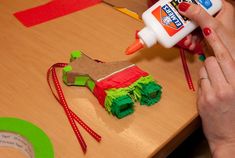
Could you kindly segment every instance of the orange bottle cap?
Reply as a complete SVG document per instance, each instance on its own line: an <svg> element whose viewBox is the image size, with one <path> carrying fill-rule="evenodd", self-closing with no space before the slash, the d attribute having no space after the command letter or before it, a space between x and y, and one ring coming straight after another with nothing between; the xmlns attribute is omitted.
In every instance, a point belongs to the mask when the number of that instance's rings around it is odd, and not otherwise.
<svg viewBox="0 0 235 158"><path fill-rule="evenodd" d="M136 41L130 46L126 49L125 54L128 55L132 54L136 52L144 47L144 45L141 41L140 39L136 39Z"/></svg>

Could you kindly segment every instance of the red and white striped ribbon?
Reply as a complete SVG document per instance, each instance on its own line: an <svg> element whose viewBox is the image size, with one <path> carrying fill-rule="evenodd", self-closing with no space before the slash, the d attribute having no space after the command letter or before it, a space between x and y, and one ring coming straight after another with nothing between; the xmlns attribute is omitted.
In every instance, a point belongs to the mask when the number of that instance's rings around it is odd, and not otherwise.
<svg viewBox="0 0 235 158"><path fill-rule="evenodd" d="M184 70L185 76L190 90L196 91L195 90L191 76L190 71L189 71L186 59L185 53L183 48L179 48L180 50L180 54L182 63Z"/></svg>
<svg viewBox="0 0 235 158"><path fill-rule="evenodd" d="M94 131L77 116L69 107L64 96L63 92L58 79L56 72L56 68L62 68L68 65L66 64L68 63L56 63L49 68L47 74L47 81L52 93L58 102L60 103L64 110L69 121L76 136L79 142L84 153L86 152L87 146L75 122L76 121L95 139L99 142L101 141L101 136L99 135ZM52 73L52 80L56 90L57 94L57 95L55 93L52 88L50 81L50 77ZM56 96L58 95L58 97Z"/></svg>

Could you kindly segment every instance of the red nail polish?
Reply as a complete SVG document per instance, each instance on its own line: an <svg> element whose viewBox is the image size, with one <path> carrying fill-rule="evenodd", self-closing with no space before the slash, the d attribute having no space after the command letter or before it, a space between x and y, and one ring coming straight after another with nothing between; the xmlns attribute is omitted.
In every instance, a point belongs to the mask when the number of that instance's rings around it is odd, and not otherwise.
<svg viewBox="0 0 235 158"><path fill-rule="evenodd" d="M184 37L181 41L184 43L188 38L188 36Z"/></svg>
<svg viewBox="0 0 235 158"><path fill-rule="evenodd" d="M181 2L178 6L178 9L183 12L186 12L190 6L190 4L185 2Z"/></svg>
<svg viewBox="0 0 235 158"><path fill-rule="evenodd" d="M192 43L191 41L187 47L189 48L192 44Z"/></svg>
<svg viewBox="0 0 235 158"><path fill-rule="evenodd" d="M206 27L203 29L203 32L205 36L209 36L211 33L212 32L210 28Z"/></svg>

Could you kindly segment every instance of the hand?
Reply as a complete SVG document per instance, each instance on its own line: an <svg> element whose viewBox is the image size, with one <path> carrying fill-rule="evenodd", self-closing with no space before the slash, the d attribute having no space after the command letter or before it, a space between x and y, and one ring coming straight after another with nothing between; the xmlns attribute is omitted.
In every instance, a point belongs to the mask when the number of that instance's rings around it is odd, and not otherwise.
<svg viewBox="0 0 235 158"><path fill-rule="evenodd" d="M223 0L223 6L221 10L215 17L216 20L220 22L220 24L224 26L228 32L229 32L234 35L235 35L235 13L234 9L235 3L233 0L226 0L228 1ZM183 41L182 41L185 47L186 47L191 51L193 51L196 47L196 43L201 43L199 42L203 40L203 36L200 34L201 33L197 31L185 37ZM234 54L235 54L235 52L233 53Z"/></svg>
<svg viewBox="0 0 235 158"><path fill-rule="evenodd" d="M235 50L235 39L233 29L229 29L223 22L218 20L218 18L214 18L211 16L203 9L200 6L184 2L179 5L180 13L185 16L194 21L200 26L203 31L203 35L208 42L212 48L215 56L207 58L204 65L201 69L199 75L200 77L198 95L197 101L199 113L202 119L203 128L205 135L208 140L213 156L217 158L218 157L229 158L234 157L235 153L235 60L234 56Z"/></svg>

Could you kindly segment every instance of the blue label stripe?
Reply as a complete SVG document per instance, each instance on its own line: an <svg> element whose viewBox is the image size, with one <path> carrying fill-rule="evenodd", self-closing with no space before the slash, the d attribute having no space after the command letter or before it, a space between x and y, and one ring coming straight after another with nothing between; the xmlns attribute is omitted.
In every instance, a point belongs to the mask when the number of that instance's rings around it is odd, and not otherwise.
<svg viewBox="0 0 235 158"><path fill-rule="evenodd" d="M212 6L212 4L210 0L198 0L199 3L207 9L211 8Z"/></svg>

